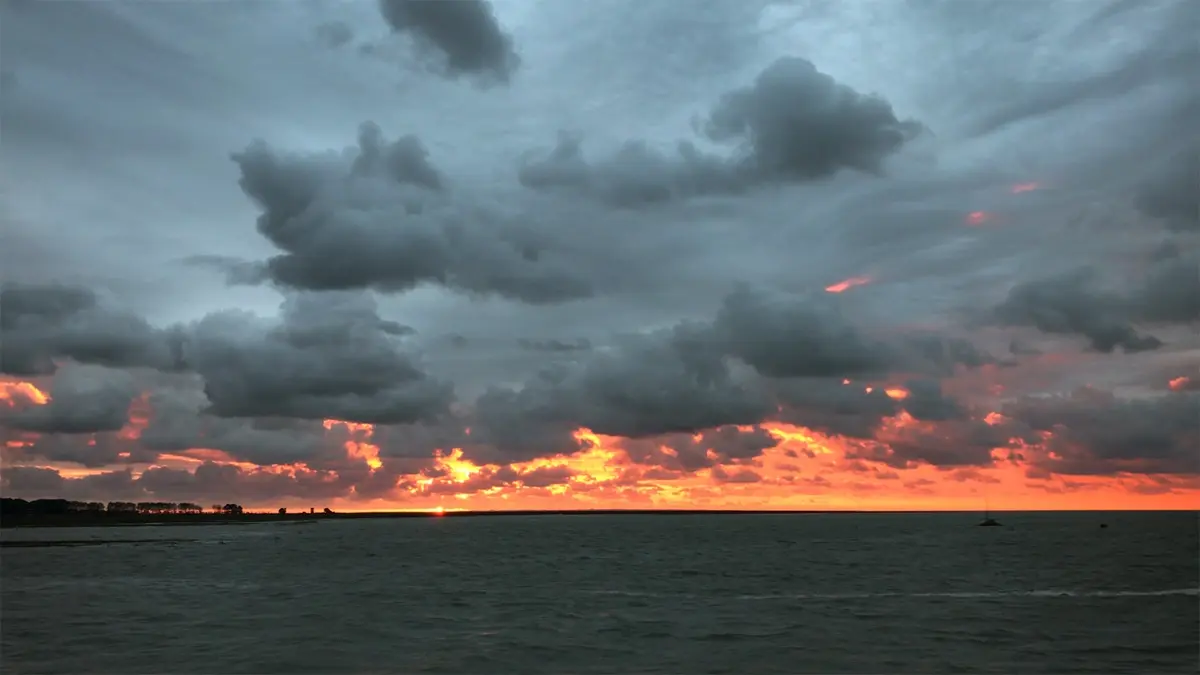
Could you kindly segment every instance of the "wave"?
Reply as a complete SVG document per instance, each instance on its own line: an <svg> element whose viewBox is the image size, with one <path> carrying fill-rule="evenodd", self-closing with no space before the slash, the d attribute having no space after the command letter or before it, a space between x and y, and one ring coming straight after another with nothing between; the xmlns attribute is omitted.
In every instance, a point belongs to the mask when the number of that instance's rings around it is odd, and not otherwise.
<svg viewBox="0 0 1200 675"><path fill-rule="evenodd" d="M1058 597L1085 598L1151 597L1174 596L1200 596L1200 588L1175 588L1156 590L1012 590L973 592L872 592L850 593L804 593L745 595L731 596L734 600L751 601L794 600L843 600L885 598L938 598L979 599L1017 597L1051 598ZM613 595L633 597L645 597L714 598L714 596L683 593L675 594L614 590L597 590L590 593L601 595Z"/></svg>

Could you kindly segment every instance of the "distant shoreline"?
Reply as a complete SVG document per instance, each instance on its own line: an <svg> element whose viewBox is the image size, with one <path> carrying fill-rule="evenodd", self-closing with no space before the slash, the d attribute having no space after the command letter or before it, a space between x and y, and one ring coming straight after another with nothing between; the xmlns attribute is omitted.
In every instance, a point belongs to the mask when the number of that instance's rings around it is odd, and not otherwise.
<svg viewBox="0 0 1200 675"><path fill-rule="evenodd" d="M566 510L445 511L361 512L337 513L253 513L233 514L211 513L175 514L126 514L90 513L19 515L8 515L0 519L0 529L76 527L198 526L205 525L246 525L264 523L311 523L342 520L538 516L659 516L814 515L856 515L951 514L978 515L976 511L771 510L680 509L576 509ZM1102 511L1046 511L1042 513L1106 513ZM1196 510L1182 509L1150 512L1175 513L1196 513Z"/></svg>

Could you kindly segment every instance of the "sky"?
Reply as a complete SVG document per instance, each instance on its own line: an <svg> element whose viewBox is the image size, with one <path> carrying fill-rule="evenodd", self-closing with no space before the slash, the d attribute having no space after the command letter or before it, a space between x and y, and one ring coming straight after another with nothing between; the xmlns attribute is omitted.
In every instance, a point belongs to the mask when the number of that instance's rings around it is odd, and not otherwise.
<svg viewBox="0 0 1200 675"><path fill-rule="evenodd" d="M240 503L250 508L426 509L702 508L911 510L1193 508L1200 504L1200 332L1200 5L1189 0L768 2L761 0L174 2L23 2L5 3L0 23L0 178L1 190L0 488L6 497Z"/></svg>

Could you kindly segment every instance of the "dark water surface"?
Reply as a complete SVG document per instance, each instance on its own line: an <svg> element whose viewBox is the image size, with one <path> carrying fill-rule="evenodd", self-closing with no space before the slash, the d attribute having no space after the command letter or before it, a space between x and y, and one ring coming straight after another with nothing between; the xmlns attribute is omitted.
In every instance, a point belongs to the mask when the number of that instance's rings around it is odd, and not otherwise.
<svg viewBox="0 0 1200 675"><path fill-rule="evenodd" d="M195 541L2 549L0 667L6 673L851 673L1197 672L1200 661L1199 544L1197 514L1085 514L999 514L1005 528L978 528L976 515L554 516L380 520L240 526L152 527L5 531L4 540L191 539Z"/></svg>

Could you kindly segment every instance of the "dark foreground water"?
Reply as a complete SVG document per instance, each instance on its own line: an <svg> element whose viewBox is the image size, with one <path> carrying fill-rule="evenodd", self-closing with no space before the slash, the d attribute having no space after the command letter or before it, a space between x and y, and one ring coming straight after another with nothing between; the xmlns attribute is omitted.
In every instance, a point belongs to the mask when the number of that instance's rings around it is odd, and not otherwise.
<svg viewBox="0 0 1200 675"><path fill-rule="evenodd" d="M190 542L118 544L68 548L4 548L2 555L0 668L6 673L737 673L1196 672L1200 661L1199 547L1196 514L1000 514L1005 528L978 528L975 515L572 516L350 521L306 524L5 531L3 539L195 539Z"/></svg>

